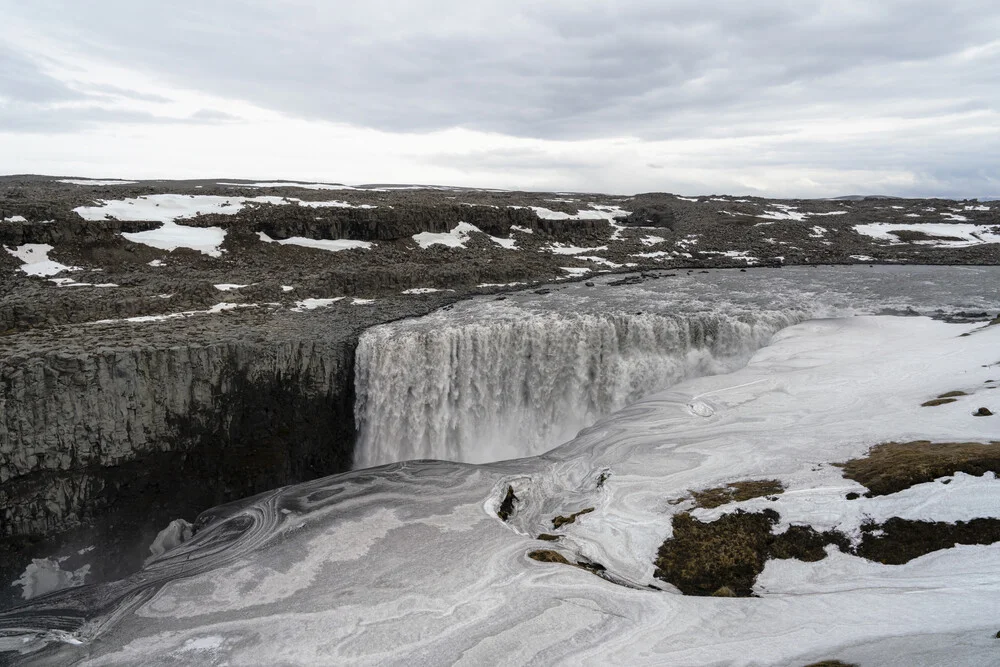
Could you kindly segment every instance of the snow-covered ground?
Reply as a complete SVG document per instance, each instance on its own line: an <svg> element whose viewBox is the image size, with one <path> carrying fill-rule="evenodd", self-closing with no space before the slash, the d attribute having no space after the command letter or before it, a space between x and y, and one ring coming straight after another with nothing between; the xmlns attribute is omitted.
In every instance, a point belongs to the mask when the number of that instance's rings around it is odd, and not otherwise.
<svg viewBox="0 0 1000 667"><path fill-rule="evenodd" d="M937 238L917 239L909 242L929 246L945 248L958 248L990 243L1000 243L1000 225L983 225L960 223L916 223L910 224L888 223L859 224L854 227L858 233L877 239L894 243L905 243L894 232L915 232Z"/></svg>
<svg viewBox="0 0 1000 667"><path fill-rule="evenodd" d="M814 212L806 212L798 211L797 207L780 204L771 204L774 210L766 211L762 214L758 214L756 217L768 220L777 221L784 221L788 220L802 222L810 217L819 216L831 216L846 215L848 211Z"/></svg>
<svg viewBox="0 0 1000 667"><path fill-rule="evenodd" d="M423 250L435 245L441 245L454 248L465 248L470 234L475 232L482 233L481 229L467 222L460 222L448 232L441 233L423 232L411 236ZM492 242L504 248L512 250L516 249L516 239L490 236L489 237Z"/></svg>
<svg viewBox="0 0 1000 667"><path fill-rule="evenodd" d="M160 315L137 316L133 317L118 319L109 319L96 321L92 324L108 324L124 322L131 323L144 323L159 322L174 319L180 319L194 316L215 314L239 308L252 308L257 307L257 304L241 304L226 302L220 302L205 310L193 310ZM171 295L165 295L166 299Z"/></svg>
<svg viewBox="0 0 1000 667"><path fill-rule="evenodd" d="M607 250L609 246L605 245L594 247L582 247L556 242L554 242L542 248L542 251L546 251L560 255L577 255L588 252L597 252Z"/></svg>
<svg viewBox="0 0 1000 667"><path fill-rule="evenodd" d="M123 185L135 184L137 181L111 179L107 180L89 179L60 179L58 183L86 186L100 186Z"/></svg>
<svg viewBox="0 0 1000 667"><path fill-rule="evenodd" d="M48 253L53 250L53 246L46 244L24 244L20 246L12 247L5 246L6 251L23 262L21 270L29 275L46 277L56 275L63 272L77 270L79 268L65 265L48 258Z"/></svg>
<svg viewBox="0 0 1000 667"><path fill-rule="evenodd" d="M368 249L373 246L373 242L345 239L315 239L304 237L291 237L286 239L276 240L267 235L265 232L257 232L259 240L266 243L277 243L283 245L294 245L330 251L334 252L352 249Z"/></svg>
<svg viewBox="0 0 1000 667"><path fill-rule="evenodd" d="M324 207L349 208L374 208L368 204L356 205L341 201L306 201L298 199L272 196L244 197L226 197L211 195L185 195L163 194L116 200L99 200L98 206L80 206L73 210L87 221L102 221L109 217L123 221L151 221L163 223L159 228L147 231L121 234L128 240L164 250L172 251L178 248L190 248L214 257L222 256L221 246L225 239L226 231L218 227L195 227L178 224L177 221L205 214L236 215L248 204L300 205L313 208ZM345 249L325 247L323 249Z"/></svg>
<svg viewBox="0 0 1000 667"><path fill-rule="evenodd" d="M351 186L336 184L276 181L278 182L258 182L250 183L220 182L216 185L239 187L266 188L273 188L290 187L317 190L357 190L358 188Z"/></svg>
<svg viewBox="0 0 1000 667"><path fill-rule="evenodd" d="M860 317L811 321L783 330L739 372L685 382L602 420L547 456L482 466L425 461L361 471L272 492L224 513L217 522L150 563L146 579L166 581L154 595L141 598L79 656L83 665L252 664L511 664L800 665L825 659L877 665L995 665L996 620L1000 615L1000 545L962 546L936 551L901 565L883 565L834 551L821 561L769 560L750 598L687 597L653 576L655 551L670 534L672 516L691 507L681 501L688 491L764 476L782 481L787 489L774 500L758 499L700 512L704 520L738 509L773 508L785 523L851 527L868 515L916 517L942 521L1000 516L1000 485L994 477L957 475L891 495L852 501L845 494L863 489L830 464L862 455L874 444L891 440L986 441L997 438L995 419L971 417L971 408L982 404L1000 412L1000 397L984 381L997 378L1000 327L947 324L923 318ZM577 567L531 560L528 552L551 549L570 559L601 563L615 583ZM927 397L960 388L973 392L969 399L936 408L920 407ZM495 514L509 486L519 499L507 523ZM557 530L552 518L592 506L594 511ZM98 623L64 639L90 643ZM540 533L558 533L555 543L534 539Z"/></svg>

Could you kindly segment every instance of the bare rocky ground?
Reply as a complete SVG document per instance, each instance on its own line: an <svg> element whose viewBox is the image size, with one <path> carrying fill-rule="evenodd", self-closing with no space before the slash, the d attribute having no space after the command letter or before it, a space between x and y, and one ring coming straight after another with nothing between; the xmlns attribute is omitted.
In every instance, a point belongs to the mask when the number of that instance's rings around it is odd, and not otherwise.
<svg viewBox="0 0 1000 667"><path fill-rule="evenodd" d="M423 314L466 296L588 276L602 271L659 273L665 270L845 263L1000 264L1000 243L951 247L970 223L1000 235L1000 203L886 199L781 201L727 196L685 198L659 192L632 196L438 189L255 187L207 181L151 181L118 185L77 185L46 177L0 177L0 244L11 251L30 243L53 246L47 258L78 269L53 276L28 276L12 252L0 252L0 591L0 607L13 592L6 586L33 557L69 556L63 567L72 567L81 550L97 544L106 557L92 564L92 581L116 577L139 566L150 539L168 521L235 498L349 469L353 450L353 349L360 331L384 321ZM83 220L74 208L159 194L237 198L272 197L342 204L316 208L293 202L249 204L233 216L214 213L179 220L180 225L222 228L226 233L217 258L192 249L163 250L129 240L121 234L156 229L156 221ZM889 242L858 233L854 227L874 223L955 225L956 233L901 231ZM462 221L477 226L461 247L419 247L414 234L450 232ZM261 241L261 232L269 238L371 241L372 247L337 251ZM227 310L142 322L127 319L218 309L222 302ZM346 298L318 307L308 299Z"/></svg>

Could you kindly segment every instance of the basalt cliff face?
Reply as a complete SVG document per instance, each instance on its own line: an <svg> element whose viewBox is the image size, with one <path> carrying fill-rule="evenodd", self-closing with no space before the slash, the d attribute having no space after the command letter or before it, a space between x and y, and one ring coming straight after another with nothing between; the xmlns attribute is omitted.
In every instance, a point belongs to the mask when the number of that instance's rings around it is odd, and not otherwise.
<svg viewBox="0 0 1000 667"><path fill-rule="evenodd" d="M9 357L0 367L4 408L0 423L1 480L0 507L4 535L48 534L75 527L135 494L140 501L143 487L160 484L183 487L189 475L201 476L198 493L218 500L252 493L295 480L347 469L351 464L353 432L351 382L353 347L350 341L292 341L282 342L226 342L158 347L106 348L74 354L53 352L27 357ZM166 451L190 455L175 458L175 465L135 465ZM129 472L106 479L95 472L115 468Z"/></svg>
<svg viewBox="0 0 1000 667"><path fill-rule="evenodd" d="M428 298L418 303L386 304L377 312L333 304L323 313L301 313L292 326L280 320L196 317L152 323L156 331L137 331L134 324L110 324L83 330L61 327L0 339L0 581L12 582L32 557L65 557L70 568L92 546L116 558L90 560L89 582L116 578L140 566L156 533L175 517L193 519L205 508L275 488L351 469L354 456L354 356L359 332L382 320L421 314L444 300ZM0 586L0 604L10 603L17 589Z"/></svg>

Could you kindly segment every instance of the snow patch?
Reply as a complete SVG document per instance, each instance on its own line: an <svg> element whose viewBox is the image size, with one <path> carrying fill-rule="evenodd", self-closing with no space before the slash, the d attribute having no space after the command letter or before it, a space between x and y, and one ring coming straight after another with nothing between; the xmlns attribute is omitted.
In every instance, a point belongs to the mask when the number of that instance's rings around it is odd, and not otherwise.
<svg viewBox="0 0 1000 667"><path fill-rule="evenodd" d="M434 245L442 245L454 248L465 248L465 244L468 240L470 234L474 232L482 232L479 228L471 224L464 222L460 222L452 230L446 233L439 233L423 232L416 234L412 237L418 244L420 248L427 249Z"/></svg>
<svg viewBox="0 0 1000 667"><path fill-rule="evenodd" d="M60 287L89 287L106 288L119 287L120 285L113 283L90 283L78 282L70 278L49 278L48 280Z"/></svg>
<svg viewBox="0 0 1000 667"><path fill-rule="evenodd" d="M959 248L991 243L1000 243L1000 226L954 223L871 223L853 226L859 234L896 244L906 243L890 232L901 231L909 231L922 233L929 236L946 237L951 240L939 239L916 240L910 243L942 248Z"/></svg>
<svg viewBox="0 0 1000 667"><path fill-rule="evenodd" d="M293 237L277 240L270 237L264 232L257 232L259 240L265 243L277 243L281 245L292 245L317 249L333 252L355 249L369 249L373 246L373 242L345 239L315 239L303 237Z"/></svg>
<svg viewBox="0 0 1000 667"><path fill-rule="evenodd" d="M230 182L220 182L216 185L239 187L264 188L272 188L291 187L304 189L321 190L357 190L360 188L338 184L294 182L286 182L277 181L273 182L240 183Z"/></svg>
<svg viewBox="0 0 1000 667"><path fill-rule="evenodd" d="M106 180L86 179L60 179L56 182L67 184L86 186L101 186L122 185L135 184L139 181L125 180L120 180L110 179Z"/></svg>
<svg viewBox="0 0 1000 667"><path fill-rule="evenodd" d="M340 296L342 297L324 298L307 298L296 302L295 306L291 310L295 312L301 312L313 310L319 308L328 306L344 299L346 297Z"/></svg>
<svg viewBox="0 0 1000 667"><path fill-rule="evenodd" d="M23 262L20 269L28 275L44 277L56 275L62 272L80 270L80 267L74 267L65 265L48 258L48 253L54 249L50 244L24 244L13 248L4 245L6 251Z"/></svg>
<svg viewBox="0 0 1000 667"><path fill-rule="evenodd" d="M257 304L241 304L225 302L221 302L205 310L195 310L159 315L138 316L134 317L118 319L108 319L95 321L94 324L106 324L123 322L132 323L144 323L157 322L175 319L181 319L194 316L208 314L213 314L241 308L250 308L257 307Z"/></svg>
<svg viewBox="0 0 1000 667"><path fill-rule="evenodd" d="M548 251L554 254L563 255L576 255L587 252L591 252L604 251L608 250L608 246L588 247L582 247L565 244L558 242L554 242L544 247L539 251Z"/></svg>
<svg viewBox="0 0 1000 667"><path fill-rule="evenodd" d="M419 288L412 288L402 291L401 294L408 295L414 295L427 294L445 291L453 292L455 290L447 289L432 288L426 287L421 287Z"/></svg>

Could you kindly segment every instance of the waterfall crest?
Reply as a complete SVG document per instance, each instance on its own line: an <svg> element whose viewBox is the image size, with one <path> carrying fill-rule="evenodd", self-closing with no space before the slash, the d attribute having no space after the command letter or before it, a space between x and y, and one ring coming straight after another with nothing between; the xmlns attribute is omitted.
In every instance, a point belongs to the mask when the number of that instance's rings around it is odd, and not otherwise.
<svg viewBox="0 0 1000 667"><path fill-rule="evenodd" d="M777 331L807 318L806 313L792 310L728 313L644 314L587 314L553 313L460 322L441 319L432 326L412 320L375 327L361 336L356 354L356 420L359 432L354 465L359 468L412 459L438 459L479 463L539 454L571 438L582 428L640 398L689 377L728 372L739 367Z"/></svg>

